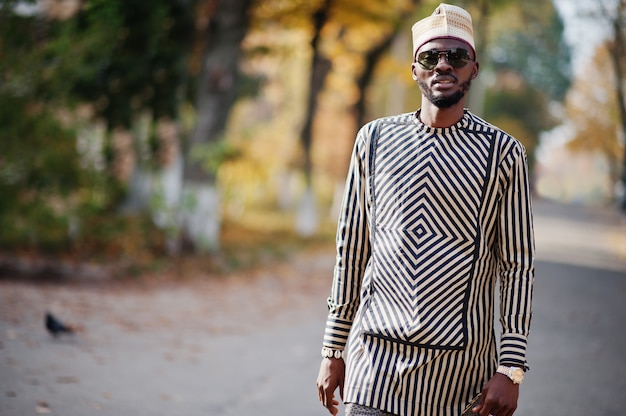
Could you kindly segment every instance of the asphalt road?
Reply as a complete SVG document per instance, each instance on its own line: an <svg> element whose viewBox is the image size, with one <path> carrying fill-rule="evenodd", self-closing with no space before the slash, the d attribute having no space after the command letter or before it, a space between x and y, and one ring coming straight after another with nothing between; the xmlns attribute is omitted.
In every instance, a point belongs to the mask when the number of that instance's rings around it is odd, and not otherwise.
<svg viewBox="0 0 626 416"><path fill-rule="evenodd" d="M70 416L100 415L271 416L319 416L327 414L317 401L315 387L327 297L334 254L329 249L296 256L285 264L273 264L261 270L218 279L195 279L153 284L46 285L6 280L0 281L0 415L29 415L46 414ZM522 388L517 416L624 416L626 407L626 364L623 358L626 347L626 218L613 211L566 206L537 201L535 213L538 256L534 304L535 310L529 349L530 370ZM49 308L67 322L81 325L80 332L72 337L52 338L43 329L43 313Z"/></svg>

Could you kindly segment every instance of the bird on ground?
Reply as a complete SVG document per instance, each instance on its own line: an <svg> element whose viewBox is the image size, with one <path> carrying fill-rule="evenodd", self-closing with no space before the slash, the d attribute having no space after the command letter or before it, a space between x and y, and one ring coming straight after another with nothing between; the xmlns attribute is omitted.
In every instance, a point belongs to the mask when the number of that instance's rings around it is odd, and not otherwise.
<svg viewBox="0 0 626 416"><path fill-rule="evenodd" d="M52 336L57 337L65 334L69 335L75 333L75 329L71 326L64 323L48 311L45 315L45 326L48 331Z"/></svg>

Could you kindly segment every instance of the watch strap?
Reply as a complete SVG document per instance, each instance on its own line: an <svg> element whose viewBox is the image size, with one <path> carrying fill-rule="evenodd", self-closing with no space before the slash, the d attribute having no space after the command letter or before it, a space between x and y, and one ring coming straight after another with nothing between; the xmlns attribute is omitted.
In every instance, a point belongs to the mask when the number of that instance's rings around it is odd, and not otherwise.
<svg viewBox="0 0 626 416"><path fill-rule="evenodd" d="M514 384L519 384L523 381L524 375L524 370L519 367L510 367L501 365L497 368L496 372L506 375Z"/></svg>

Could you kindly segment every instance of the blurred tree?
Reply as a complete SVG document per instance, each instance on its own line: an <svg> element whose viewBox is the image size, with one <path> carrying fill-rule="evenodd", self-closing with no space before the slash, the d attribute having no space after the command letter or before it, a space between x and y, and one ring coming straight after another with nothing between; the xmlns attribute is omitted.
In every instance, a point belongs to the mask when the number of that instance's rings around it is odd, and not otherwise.
<svg viewBox="0 0 626 416"><path fill-rule="evenodd" d="M599 15L602 19L608 23L611 30L611 41L607 45L615 75L615 92L622 140L626 140L626 31L626 0L615 0L613 9L605 2L600 2ZM621 181L623 192L622 200L620 203L621 210L626 212L626 146L624 146L622 161Z"/></svg>
<svg viewBox="0 0 626 416"><path fill-rule="evenodd" d="M65 80L63 96L69 96L73 101L93 103L94 118L104 120L107 132L107 155L110 163L125 155L116 148L114 131L129 132L143 114L150 114L152 120L149 141L154 151L159 147L159 141L155 134L158 121L164 119L177 120L181 99L181 90L186 80L186 61L193 28L192 11L186 3L161 0L151 1L91 0L84 5L76 16L56 25L56 30L51 33L47 53L54 62L54 78ZM135 153L135 160L151 156L142 155L131 146L125 150ZM129 140L137 147L137 136ZM126 180L128 174L121 175Z"/></svg>
<svg viewBox="0 0 626 416"><path fill-rule="evenodd" d="M515 71L524 79L527 84L546 93L549 99L558 101L562 100L570 84L571 74L571 56L570 49L566 43L563 35L564 27L563 21L552 3L539 0L530 0L523 2L508 2L505 7L500 9L492 19L491 28L491 39L488 56L496 71L500 70Z"/></svg>
<svg viewBox="0 0 626 416"><path fill-rule="evenodd" d="M400 31L406 29L407 23L412 23L413 19L413 12L419 3L419 0L412 0L410 1L400 2L392 7L385 8L386 13L380 13L374 21L379 21L379 25L384 29L382 34L374 41L373 41L363 53L364 66L356 78L356 83L359 93L358 98L354 106L357 129L367 122L367 111L366 107L367 99L366 90L371 84L377 67L385 55L389 53L392 43L397 37Z"/></svg>
<svg viewBox="0 0 626 416"><path fill-rule="evenodd" d="M70 242L70 216L67 209L72 206L71 195L84 184L75 143L75 135L73 130L62 126L52 113L42 105L32 102L24 97L3 95L0 99L0 126L0 196L0 247L33 250L43 249L48 250L67 248ZM37 149L37 151L25 151L25 149Z"/></svg>
<svg viewBox="0 0 626 416"><path fill-rule="evenodd" d="M484 98L484 118L506 130L524 143L527 151L531 173L534 166L535 152L539 142L539 134L557 125L557 117L551 112L551 101L562 101L570 83L570 51L564 40L563 33L564 25L552 2L534 0L523 2L501 2L500 7L491 18L487 42L489 46L485 51L486 58L481 61L483 72L493 74L491 85L487 85Z"/></svg>
<svg viewBox="0 0 626 416"><path fill-rule="evenodd" d="M608 54L601 54L596 50L596 56L603 56L605 61L609 61L614 75L614 83L611 88L615 97L613 104L617 110L616 122L618 126L617 131L610 134L609 139L615 134L622 143L626 138L626 6L626 0L598 0L590 7L581 12L582 16L594 20L598 24L608 28L608 41L603 44ZM626 211L626 145L622 151L620 172L618 181L621 185L623 193L622 199L619 203L622 211ZM591 145L583 145L580 141L580 135L576 133L576 139L572 145L576 148L582 147L587 148L596 148L597 141L591 139ZM613 156L607 156L611 151L604 146L600 146L611 163ZM606 68L601 66L605 71L600 74L602 80L606 79ZM612 109L608 107L604 109L612 115ZM581 90L579 85L576 90ZM601 119L606 121L606 116ZM611 176L616 174L612 171ZM595 83L599 79L594 79ZM609 148L614 147L610 144Z"/></svg>
<svg viewBox="0 0 626 416"><path fill-rule="evenodd" d="M217 141L221 139L227 124L229 111L237 97L237 85L241 80L239 74L239 63L241 52L241 44L248 28L250 0L221 1L217 0L201 0L196 7L196 33L192 72L196 79L192 93L196 109L195 125L187 146L188 160L185 169L185 182L214 182L216 172L204 166L202 158L194 156L199 145Z"/></svg>
<svg viewBox="0 0 626 416"><path fill-rule="evenodd" d="M575 78L571 89L568 93L565 103L566 117L572 125L573 137L568 144L569 148L576 151L599 152L608 160L611 187L620 180L624 145L619 139L619 106L615 101L619 99L615 91L616 82L615 75L607 76L606 67L595 65L588 65ZM610 55L611 47L608 40L604 45L599 45L591 59L594 62L605 62L611 59Z"/></svg>
<svg viewBox="0 0 626 416"><path fill-rule="evenodd" d="M322 35L322 31L329 18L330 9L333 4L332 0L324 0L312 14L311 18L313 30L310 44L312 53L308 100L306 105L305 118L300 135L304 153L304 165L303 169L307 186L311 187L311 173L312 169L311 156L311 145L313 137L313 121L317 107L319 93L323 87L327 75L331 69L331 61L322 52L320 48L320 38Z"/></svg>
<svg viewBox="0 0 626 416"><path fill-rule="evenodd" d="M109 137L118 128L129 131L138 118L147 113L154 118L177 118L182 83L185 79L185 54L191 13L183 7L184 3L144 1L104 1L74 2L76 7L70 10L49 2L6 0L0 7L0 116L2 120L0 178L4 198L0 218L23 228L3 235L12 235L12 245L19 246L20 239L37 248L42 237L34 238L58 223L62 225L46 243L51 246L55 240L62 247L70 238L75 242L96 235L90 227L101 222L98 216L109 216L108 236L115 229L116 211L125 194L113 171L89 162L90 156L82 153L92 138L76 137L81 124L103 120ZM134 154L132 135L129 144L123 152L109 140L104 153L111 168L118 167L114 160ZM37 221L39 210L48 220ZM155 154L159 144L153 143ZM23 204L30 204L28 209L23 209Z"/></svg>
<svg viewBox="0 0 626 416"><path fill-rule="evenodd" d="M195 126L187 144L182 201L182 235L195 251L202 252L214 250L219 246L219 234L221 219L221 205L219 193L216 186L215 156L221 159L232 154L221 144L230 111L237 97L241 51L241 45L248 28L251 0L201 0L198 5L197 25L200 29L198 35L201 40L198 44L199 68L195 93Z"/></svg>
<svg viewBox="0 0 626 416"><path fill-rule="evenodd" d="M75 131L61 123L53 107L46 106L49 101L58 102L52 93L59 83L48 85L49 70L46 64L46 54L40 50L51 24L29 12L33 2L6 1L0 7L0 127L0 225L0 248L12 247L19 250L58 249L70 245L68 208L73 205L70 197L83 183L85 176L81 175L78 155L75 144Z"/></svg>

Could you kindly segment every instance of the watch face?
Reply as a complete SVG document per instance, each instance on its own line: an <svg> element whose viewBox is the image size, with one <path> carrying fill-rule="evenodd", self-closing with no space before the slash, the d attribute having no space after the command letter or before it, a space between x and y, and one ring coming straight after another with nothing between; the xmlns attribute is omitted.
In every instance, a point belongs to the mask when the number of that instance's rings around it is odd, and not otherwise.
<svg viewBox="0 0 626 416"><path fill-rule="evenodd" d="M523 381L524 377L524 372L523 370L519 368L515 368L512 372L511 377L514 383L519 384Z"/></svg>

